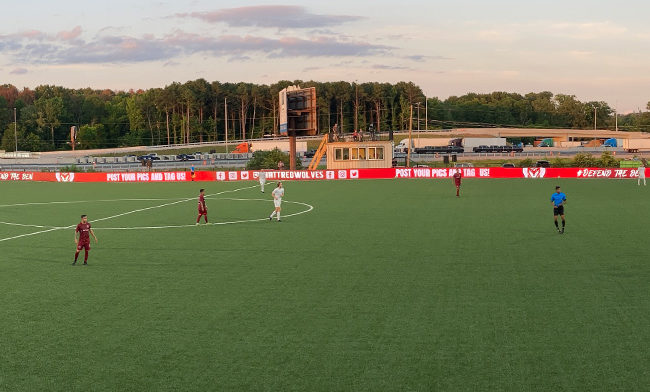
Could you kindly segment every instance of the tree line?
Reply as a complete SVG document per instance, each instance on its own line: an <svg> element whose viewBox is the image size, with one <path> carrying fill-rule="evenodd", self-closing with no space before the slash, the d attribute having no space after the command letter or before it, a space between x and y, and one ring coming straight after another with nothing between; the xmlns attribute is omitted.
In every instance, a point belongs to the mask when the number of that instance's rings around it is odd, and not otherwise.
<svg viewBox="0 0 650 392"><path fill-rule="evenodd" d="M83 149L143 145L161 145L257 138L277 133L279 126L279 91L292 84L316 88L318 125L320 132L325 133L336 124L344 133L356 130L395 131L408 129L411 118L415 129L436 129L462 127L519 127L592 128L595 116L599 128L614 128L614 110L605 102L580 102L575 96L546 92L523 94L500 92L454 96L443 100L433 97L425 98L421 88L412 82L384 83L366 83L297 81L282 81L269 85L213 82L197 79L183 84L175 82L162 88L122 91L66 88L61 86L42 85L32 89L20 89L10 84L0 85L0 149L14 151L17 136L18 150L39 151L70 149L70 126L78 126L77 148ZM618 129L632 131L650 131L650 102L646 111L618 116Z"/></svg>

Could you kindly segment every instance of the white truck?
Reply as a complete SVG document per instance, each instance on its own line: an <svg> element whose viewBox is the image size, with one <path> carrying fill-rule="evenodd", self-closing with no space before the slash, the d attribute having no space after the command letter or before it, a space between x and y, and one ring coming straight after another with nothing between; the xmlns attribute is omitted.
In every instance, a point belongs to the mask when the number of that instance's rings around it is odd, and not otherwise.
<svg viewBox="0 0 650 392"><path fill-rule="evenodd" d="M415 149L416 148L430 147L443 146L448 146L450 142L451 138L423 138L413 137L411 140L411 148ZM400 141L395 147L395 153L404 153L408 151L409 143L409 139L405 138Z"/></svg>

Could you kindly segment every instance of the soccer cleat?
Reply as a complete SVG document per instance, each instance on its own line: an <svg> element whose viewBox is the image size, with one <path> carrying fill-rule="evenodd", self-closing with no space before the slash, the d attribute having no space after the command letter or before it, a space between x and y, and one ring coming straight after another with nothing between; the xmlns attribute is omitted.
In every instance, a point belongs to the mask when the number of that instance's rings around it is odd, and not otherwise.
<svg viewBox="0 0 650 392"><path fill-rule="evenodd" d="M561 234L564 234L564 228L561 229Z"/></svg>
<svg viewBox="0 0 650 392"><path fill-rule="evenodd" d="M272 216L270 216L269 219L269 221L272 221Z"/></svg>
<svg viewBox="0 0 650 392"><path fill-rule="evenodd" d="M281 220L277 220L277 222L281 222Z"/></svg>
<svg viewBox="0 0 650 392"><path fill-rule="evenodd" d="M198 226L200 224L198 222L194 225Z"/></svg>
<svg viewBox="0 0 650 392"><path fill-rule="evenodd" d="M75 266L76 265L76 261L73 261L72 266Z"/></svg>
<svg viewBox="0 0 650 392"><path fill-rule="evenodd" d="M85 266L89 264L86 262L84 262L83 265L85 265Z"/></svg>

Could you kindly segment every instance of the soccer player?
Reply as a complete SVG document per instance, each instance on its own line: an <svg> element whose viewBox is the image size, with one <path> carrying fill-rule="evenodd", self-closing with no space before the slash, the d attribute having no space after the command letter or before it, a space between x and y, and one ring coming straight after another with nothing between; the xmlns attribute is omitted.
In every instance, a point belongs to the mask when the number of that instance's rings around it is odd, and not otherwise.
<svg viewBox="0 0 650 392"><path fill-rule="evenodd" d="M266 175L265 171L260 171L259 174L259 181L261 189L261 192L264 193L264 189L266 181Z"/></svg>
<svg viewBox="0 0 650 392"><path fill-rule="evenodd" d="M198 215L196 223L198 226L202 215L204 217L206 225L208 223L207 212L207 207L205 202L204 193L205 189L200 189L200 194L198 200Z"/></svg>
<svg viewBox="0 0 650 392"><path fill-rule="evenodd" d="M460 198L459 194L461 183L462 174L461 173L461 169L459 169L453 174L453 178L456 188L456 196Z"/></svg>
<svg viewBox="0 0 650 392"><path fill-rule="evenodd" d="M644 157L641 162L640 166L638 168L638 176L637 183L640 187L640 183L642 179L645 187L646 185L645 166L646 168L647 162L647 161Z"/></svg>
<svg viewBox="0 0 650 392"><path fill-rule="evenodd" d="M564 204L566 204L566 196L561 190L560 186L556 186L556 190L551 196L551 203L554 209L554 223L557 229L558 233L563 234L564 232L565 225ZM560 215L562 220L562 229L559 228L558 223L558 215Z"/></svg>
<svg viewBox="0 0 650 392"><path fill-rule="evenodd" d="M195 168L194 164L192 164L190 169L191 173L191 181L194 181L195 177Z"/></svg>
<svg viewBox="0 0 650 392"><path fill-rule="evenodd" d="M75 230L74 239L76 246L76 251L74 261L71 265L76 265L77 260L81 249L85 249L85 254L84 261L83 265L87 265L87 263L90 247L90 235L92 235L96 243L98 242L97 238L95 234L87 220L87 215L83 214L85 215L81 215L81 222L77 225ZM76 234L79 233L79 236Z"/></svg>
<svg viewBox="0 0 650 392"><path fill-rule="evenodd" d="M280 222L281 220L280 216L281 214L281 206L282 198L284 195L284 189L281 182L277 182L277 187L273 190L272 194L274 199L274 203L275 209L270 216L269 219L271 221L273 217L277 214L277 221Z"/></svg>

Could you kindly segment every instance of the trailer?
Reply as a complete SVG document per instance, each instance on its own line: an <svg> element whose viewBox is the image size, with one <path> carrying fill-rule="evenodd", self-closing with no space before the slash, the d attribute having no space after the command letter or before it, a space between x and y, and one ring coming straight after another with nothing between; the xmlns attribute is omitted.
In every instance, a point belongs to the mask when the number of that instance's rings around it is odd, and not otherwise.
<svg viewBox="0 0 650 392"><path fill-rule="evenodd" d="M650 151L650 139L623 139L623 147L627 152L634 153L642 151Z"/></svg>

